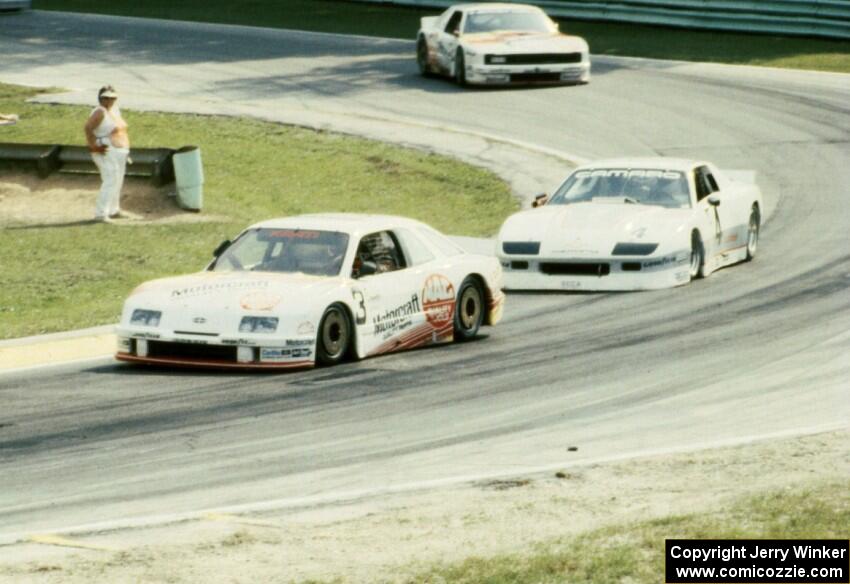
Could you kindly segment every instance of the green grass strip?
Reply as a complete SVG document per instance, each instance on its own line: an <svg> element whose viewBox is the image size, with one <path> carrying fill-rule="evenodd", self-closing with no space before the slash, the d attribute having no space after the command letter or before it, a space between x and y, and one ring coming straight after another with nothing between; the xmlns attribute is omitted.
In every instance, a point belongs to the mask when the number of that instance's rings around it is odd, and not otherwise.
<svg viewBox="0 0 850 584"><path fill-rule="evenodd" d="M439 566L411 578L409 584L443 583L460 584L609 584L619 582L634 584L656 584L664 580L664 541L669 538L696 539L803 539L846 539L850 523L850 481L805 488L773 492L743 500L724 510L661 519L600 529L584 535L539 546L522 553L486 558L471 558L455 565Z"/></svg>
<svg viewBox="0 0 850 584"><path fill-rule="evenodd" d="M134 226L126 225L91 225L33 228L0 227L0 265L3 269L0 290L0 339L117 322L124 297L140 282L153 278L200 270L210 258L210 252L223 239L230 238L250 223L275 217L314 212L356 212L398 214L420 219L449 234L482 235L494 234L505 217L519 208L507 185L492 173L446 157L367 140L246 119L124 111L135 147L178 147L188 143L201 145L205 176L203 213L224 218L221 222L209 223ZM85 144L81 128L91 108L24 103L35 90L0 84L0 112L20 114L19 124L3 127L3 142ZM93 216L96 192L91 192Z"/></svg>
<svg viewBox="0 0 850 584"><path fill-rule="evenodd" d="M236 3L231 0L147 0L143 2L136 0L35 0L34 8L42 9L259 26L409 39L414 39L421 16L437 14L440 9L424 9L333 0L244 0ZM561 30L587 38L593 54L597 54L794 68L850 73L850 50L846 41L772 35L709 31L695 31L677 28L620 23L576 21L563 19Z"/></svg>

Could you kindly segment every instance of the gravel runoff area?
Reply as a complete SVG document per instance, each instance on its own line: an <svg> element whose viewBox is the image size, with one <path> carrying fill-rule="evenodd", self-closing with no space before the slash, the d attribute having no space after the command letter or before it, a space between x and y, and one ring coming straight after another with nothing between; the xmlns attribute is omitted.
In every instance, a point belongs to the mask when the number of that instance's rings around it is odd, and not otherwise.
<svg viewBox="0 0 850 584"><path fill-rule="evenodd" d="M472 556L486 557L509 553L533 553L534 545L606 527L679 514L713 512L737 500L767 492L798 490L850 477L850 430L792 438L782 438L748 445L584 466L569 467L569 451L565 451L563 471L381 498L259 516L209 515L204 520L180 523L153 529L81 535L58 540L46 534L34 538L47 543L26 543L0 548L0 581L79 584L94 582L293 582L316 581L359 582L404 582L436 565L456 562Z"/></svg>

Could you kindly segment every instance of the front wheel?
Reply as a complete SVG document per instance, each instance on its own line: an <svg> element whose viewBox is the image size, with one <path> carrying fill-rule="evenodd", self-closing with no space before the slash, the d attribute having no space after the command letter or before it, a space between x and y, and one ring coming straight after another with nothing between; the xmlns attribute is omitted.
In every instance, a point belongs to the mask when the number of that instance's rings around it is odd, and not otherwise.
<svg viewBox="0 0 850 584"><path fill-rule="evenodd" d="M316 353L317 360L324 365L334 365L344 360L348 354L351 345L352 331L351 321L345 308L340 303L335 303L327 308L320 322Z"/></svg>
<svg viewBox="0 0 850 584"><path fill-rule="evenodd" d="M456 53L454 74L455 80L458 85L462 87L466 85L465 64L465 58L464 53L462 49L458 49Z"/></svg>
<svg viewBox="0 0 850 584"><path fill-rule="evenodd" d="M758 246L760 227L760 215L757 207L754 206L751 213L749 221L748 229L747 246L746 261L752 260L755 256L757 252Z"/></svg>
<svg viewBox="0 0 850 584"><path fill-rule="evenodd" d="M484 293L480 284L475 278L467 277L463 282L457 295L454 322L454 336L457 341L468 341L476 336L484 320Z"/></svg>
<svg viewBox="0 0 850 584"><path fill-rule="evenodd" d="M419 38L417 45L417 63L420 74L424 77L430 77L429 54L427 43L424 38Z"/></svg>
<svg viewBox="0 0 850 584"><path fill-rule="evenodd" d="M698 232L694 231L692 235L691 252L690 265L689 269L690 279L693 280L703 276L704 252L703 244Z"/></svg>

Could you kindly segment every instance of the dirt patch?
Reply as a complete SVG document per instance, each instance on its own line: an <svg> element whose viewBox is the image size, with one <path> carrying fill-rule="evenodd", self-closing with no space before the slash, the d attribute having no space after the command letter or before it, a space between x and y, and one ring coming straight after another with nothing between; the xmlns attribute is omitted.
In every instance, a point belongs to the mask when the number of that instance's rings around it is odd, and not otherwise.
<svg viewBox="0 0 850 584"><path fill-rule="evenodd" d="M54 226L83 224L93 220L97 195L100 187L100 177L95 175L54 174L44 180L31 174L0 172L0 226ZM175 195L176 187L173 183L162 187L155 187L148 178L127 177L122 190L121 208L128 213L129 218L115 222L119 224L152 224L221 221L223 218L205 214L185 211L178 206Z"/></svg>
<svg viewBox="0 0 850 584"><path fill-rule="evenodd" d="M390 496L353 503L248 516L211 515L206 519L156 528L86 535L75 538L89 545L110 547L114 552L28 544L0 547L0 581L75 584L95 582L285 582L324 581L345 583L406 582L410 575L439 563L533 550L535 545L607 526L722 508L742 497L782 490L792 491L850 476L850 431L836 432L705 451L578 467L541 476L519 478L510 485L523 488L483 488L478 484Z"/></svg>

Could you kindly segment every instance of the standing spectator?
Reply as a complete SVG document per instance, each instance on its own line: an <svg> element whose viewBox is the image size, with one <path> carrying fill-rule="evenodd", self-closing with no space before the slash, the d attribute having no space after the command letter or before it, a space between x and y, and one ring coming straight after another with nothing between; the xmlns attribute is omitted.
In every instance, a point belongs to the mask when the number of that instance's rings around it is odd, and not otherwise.
<svg viewBox="0 0 850 584"><path fill-rule="evenodd" d="M116 102L118 96L111 84L101 88L98 93L99 105L92 112L85 125L85 135L93 160L100 172L102 184L97 200L95 216L96 221L110 223L111 219L125 217L120 208L120 196L130 147L127 123L123 119Z"/></svg>

